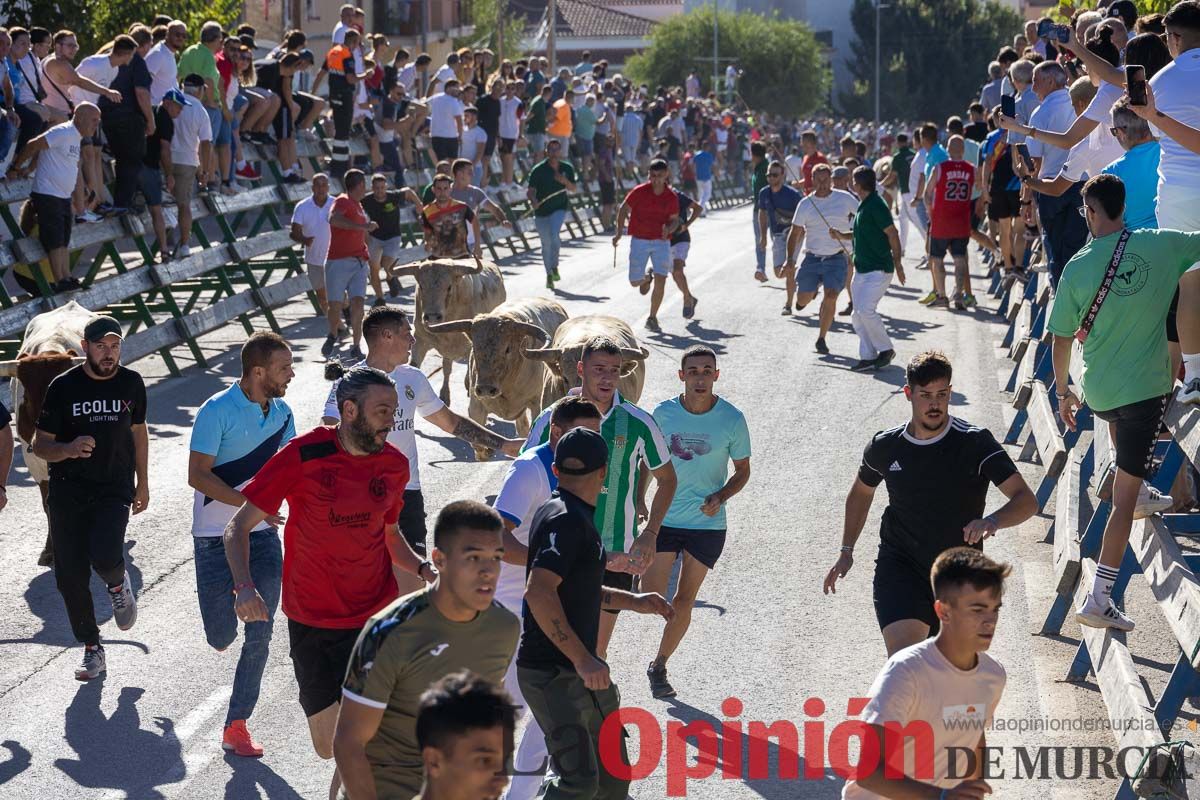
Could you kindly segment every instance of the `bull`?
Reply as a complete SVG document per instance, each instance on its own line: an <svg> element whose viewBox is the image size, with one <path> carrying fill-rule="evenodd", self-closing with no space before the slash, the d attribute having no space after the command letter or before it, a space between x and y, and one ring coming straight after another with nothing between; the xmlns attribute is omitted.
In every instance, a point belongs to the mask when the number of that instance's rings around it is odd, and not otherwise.
<svg viewBox="0 0 1200 800"><path fill-rule="evenodd" d="M468 259L429 259L412 264L393 267L390 273L395 276L408 275L415 277L417 285L415 305L415 340L409 364L419 367L428 352L435 349L442 357L442 384L439 395L443 403L450 404L449 382L453 361L461 359L468 359L472 341L460 332L440 333L431 330L430 326L450 321L473 319L476 315L490 312L507 299L501 271L494 263Z"/></svg>
<svg viewBox="0 0 1200 800"><path fill-rule="evenodd" d="M38 315L27 324L17 360L0 363L0 377L9 377L12 403L17 425L17 436L23 448L24 464L40 490L44 509L48 491L49 472L47 462L32 453L32 440L49 384L56 376L84 360L79 355L80 342L84 339L84 328L91 320L100 316L73 301ZM49 567L53 562L51 544L48 536L38 564Z"/></svg>
<svg viewBox="0 0 1200 800"><path fill-rule="evenodd" d="M645 372L644 362L650 352L641 346L627 323L615 317L600 315L589 315L569 319L558 327L549 346L524 350L523 354L527 359L544 362L545 368L540 405L544 409L581 384L577 366L585 343L596 336L607 336L615 340L621 348L623 359L618 390L622 397L635 403L639 400L644 386Z"/></svg>
<svg viewBox="0 0 1200 800"><path fill-rule="evenodd" d="M483 426L489 414L513 422L519 435L526 436L540 409L544 369L540 363L523 357L527 338L533 338L535 346L546 346L569 315L558 302L537 298L528 298L504 303L485 314L478 314L472 319L458 320L428 325L429 330L436 335L466 334L470 341L470 355L465 383L469 399L468 415ZM475 446L476 460L486 461L492 457L492 450Z"/></svg>

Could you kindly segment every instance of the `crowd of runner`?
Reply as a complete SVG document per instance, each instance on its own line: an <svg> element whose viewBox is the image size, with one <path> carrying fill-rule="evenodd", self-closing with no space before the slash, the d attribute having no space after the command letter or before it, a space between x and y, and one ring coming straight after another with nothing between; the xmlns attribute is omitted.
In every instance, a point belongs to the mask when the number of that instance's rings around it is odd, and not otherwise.
<svg viewBox="0 0 1200 800"><path fill-rule="evenodd" d="M607 335L587 340L578 365L581 386L539 414L526 440L506 439L450 410L409 360L415 337L409 317L385 301L380 278L397 260L399 207L417 207L432 258L477 257L493 147L501 153L498 186L514 183L513 155L524 146L536 163L525 179L541 235L548 288L558 280L557 230L579 181L594 173L607 199L615 249L628 236L629 285L649 296L651 330L670 274L683 294L685 318L697 310L685 276L689 225L705 212L713 172L750 168L756 282L785 281L787 316L820 299L817 351L824 355L840 292L849 286L860 373L886 368L897 355L877 306L894 278L905 283L904 255L931 274L924 306L976 309L968 258L974 245L1008 281L1046 272L1055 291L1051 317L1057 410L1070 427L1083 400L1109 426L1116 449L1112 506L1092 588L1075 615L1080 624L1131 631L1135 624L1110 598L1133 520L1173 506L1146 482L1167 402L1200 403L1200 175L1200 2L1183 0L1167 14L1138 18L1132 3L1118 0L1063 24L1033 21L999 52L979 93L943 125L757 119L701 92L698 78L650 93L588 59L549 76L544 58L496 64L488 51L457 50L439 67L364 33L360 10L347 5L309 92L289 78L318 63L298 31L266 59L254 60L254 31L206 24L190 48L183 23L160 18L74 66L74 34L10 29L0 36L10 114L0 122L0 147L13 138L11 173L35 175L30 207L59 289L71 289L67 245L73 220L130 208L139 190L152 210L172 193L182 213L178 234L156 225L162 257L187 255L182 212L196 187L228 192L258 173L238 157L239 141L277 145L285 180L305 181L293 143L329 112L333 126L330 168L344 192L331 198L329 176L317 174L291 222L331 325L323 353L331 357L348 306L354 366L330 365L334 382L317 428L299 434L284 395L294 374L290 344L273 333L254 333L241 349L241 378L203 403L193 425L189 462L200 628L218 651L243 634L221 746L243 757L263 754L246 726L256 706L277 607L283 607L299 696L317 756L337 759L329 797L495 798L507 789L506 798L624 798L629 786L601 766L600 725L619 703L606 658L620 610L662 616L666 625L646 676L654 698L674 696L666 665L685 635L700 586L721 555L728 526L724 505L750 481L750 440L744 415L715 391L720 374L715 351L699 344L680 354L680 393L647 411L619 394L625 350ZM1037 500L993 434L951 414L952 363L930 349L908 360L904 390L912 416L871 438L848 497L841 549L823 587L830 594L848 572L878 484L889 487L872 590L887 658L862 717L883 739L885 723L932 722L936 747L933 779L868 774L846 785L843 797L982 798L990 789L977 772L963 779L946 756L976 747L1004 688L1005 670L988 655L1008 568L982 555L983 540L1032 517ZM83 656L75 677L90 681L108 670L88 586L94 570L106 584L119 630L135 625L138 605L124 567L125 524L150 504L146 390L139 374L120 364L121 326L101 317L84 330L84 363L55 378L47 392L31 451L51 465L48 509L55 578ZM513 457L492 507L470 499L445 504L435 516L430 549L414 421L417 414L466 442ZM424 124L440 173L419 192L403 182ZM612 170L634 167L648 178L616 203ZM351 162L349 139L358 124L370 143L366 173ZM101 146L114 155L116 182L108 207L98 161ZM0 406L0 468L12 462L8 414ZM1082 373L1067 374L1075 341L1082 343ZM683 559L674 596L664 597L675 559ZM570 726L584 735L565 748L555 734ZM957 724L943 709L956 708L980 726ZM990 485L1006 502L984 514ZM514 753L510 745L520 715L529 717ZM368 283L382 302L363 308Z"/></svg>

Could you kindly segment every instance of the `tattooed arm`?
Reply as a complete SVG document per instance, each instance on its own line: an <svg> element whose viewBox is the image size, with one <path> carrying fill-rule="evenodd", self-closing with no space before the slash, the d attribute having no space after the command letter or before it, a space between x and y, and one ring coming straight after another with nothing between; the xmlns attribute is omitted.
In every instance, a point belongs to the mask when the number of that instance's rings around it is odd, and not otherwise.
<svg viewBox="0 0 1200 800"><path fill-rule="evenodd" d="M525 600L538 626L556 647L575 664L579 663L592 656L569 624L557 590L563 579L557 574L545 568L535 567L530 571L526 591Z"/></svg>
<svg viewBox="0 0 1200 800"><path fill-rule="evenodd" d="M446 432L476 447L498 450L511 457L518 455L525 439L507 439L468 418L460 415L445 407L425 418Z"/></svg>

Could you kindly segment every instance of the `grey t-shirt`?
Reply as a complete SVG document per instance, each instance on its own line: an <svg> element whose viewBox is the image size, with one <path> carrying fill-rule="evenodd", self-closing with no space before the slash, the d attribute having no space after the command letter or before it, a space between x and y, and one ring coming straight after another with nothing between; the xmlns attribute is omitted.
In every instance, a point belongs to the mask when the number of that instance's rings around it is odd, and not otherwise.
<svg viewBox="0 0 1200 800"><path fill-rule="evenodd" d="M478 211L479 207L488 199L484 191L478 187L471 185L466 186L468 187L460 188L455 187L451 189L451 197L468 205L474 211Z"/></svg>

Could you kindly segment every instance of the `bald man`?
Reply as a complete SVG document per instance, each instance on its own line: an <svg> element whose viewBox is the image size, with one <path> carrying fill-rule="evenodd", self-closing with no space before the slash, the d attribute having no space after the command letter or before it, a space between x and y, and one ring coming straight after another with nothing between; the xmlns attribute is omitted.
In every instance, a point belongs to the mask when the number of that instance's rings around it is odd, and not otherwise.
<svg viewBox="0 0 1200 800"><path fill-rule="evenodd" d="M946 289L944 258L949 251L955 267L956 287L954 303L955 310L964 310L977 304L971 290L967 254L967 247L972 231L972 195L976 174L975 166L964 159L965 140L961 135L952 135L947 142L949 160L936 164L926 184L924 200L930 211L930 259L935 297L928 305L932 307L949 305Z"/></svg>

